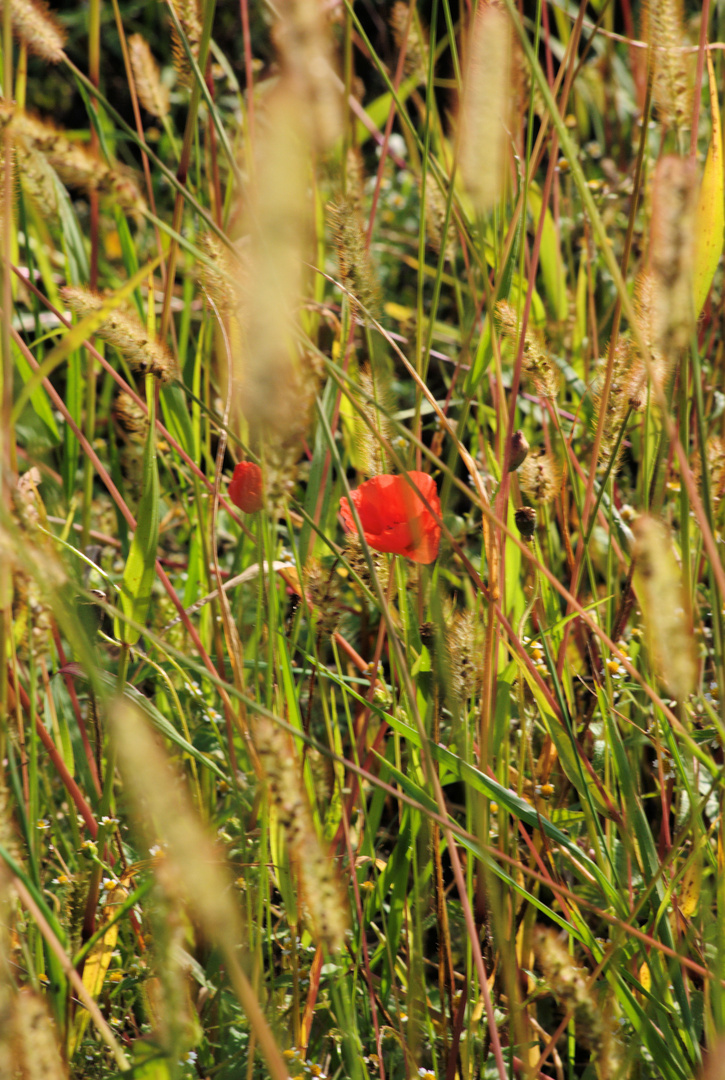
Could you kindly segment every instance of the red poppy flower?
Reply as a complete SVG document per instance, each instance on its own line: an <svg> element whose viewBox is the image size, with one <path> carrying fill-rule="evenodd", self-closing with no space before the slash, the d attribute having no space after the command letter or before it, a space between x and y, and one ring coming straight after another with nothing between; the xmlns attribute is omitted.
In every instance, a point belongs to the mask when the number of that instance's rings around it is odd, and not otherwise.
<svg viewBox="0 0 725 1080"><path fill-rule="evenodd" d="M404 476L378 475L363 483L351 496L359 517L367 544L376 550L401 555L419 563L426 564L432 562L438 554L441 529L430 511ZM419 471L410 471L407 475L435 513L440 517L440 504L435 483L431 476ZM343 497L340 501L341 514L346 531L358 532L348 499Z"/></svg>
<svg viewBox="0 0 725 1080"><path fill-rule="evenodd" d="M238 464L235 468L233 476L228 488L228 496L235 505L245 513L252 513L258 511L263 506L262 485L262 475L260 467L252 462L245 461Z"/></svg>

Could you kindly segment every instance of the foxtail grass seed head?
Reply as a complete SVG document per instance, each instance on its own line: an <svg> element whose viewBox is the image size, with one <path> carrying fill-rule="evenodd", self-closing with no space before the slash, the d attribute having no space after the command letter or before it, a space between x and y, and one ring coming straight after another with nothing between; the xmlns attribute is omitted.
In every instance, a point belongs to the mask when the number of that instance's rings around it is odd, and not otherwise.
<svg viewBox="0 0 725 1080"><path fill-rule="evenodd" d="M520 485L523 492L532 500L542 504L550 503L558 496L561 485L561 477L558 465L552 454L542 448L535 452L529 454L518 471Z"/></svg>
<svg viewBox="0 0 725 1080"><path fill-rule="evenodd" d="M87 192L96 191L111 198L124 209L139 214L145 207L145 203L131 170L119 168L110 168L84 146L71 141L64 132L51 123L31 114L5 106L0 109L0 127L10 122L15 143L29 151L35 151L42 154L65 186Z"/></svg>
<svg viewBox="0 0 725 1080"><path fill-rule="evenodd" d="M297 341L298 311L302 296L303 264L310 258L312 233L307 188L310 166L310 153L301 112L303 103L293 95L289 86L281 82L268 97L257 139L258 156L254 184L248 198L249 254L249 280L245 304L246 336L234 359L239 403L254 435L264 435L272 441L287 437L290 428L298 428L303 365Z"/></svg>
<svg viewBox="0 0 725 1080"><path fill-rule="evenodd" d="M603 1079L621 1075L623 1051L616 1034L616 1023L611 996L605 988L592 985L588 972L577 964L557 932L551 927L536 925L533 931L532 942L537 962L542 971L552 993L565 1009L573 1011L578 1039L591 1051L598 1076Z"/></svg>
<svg viewBox="0 0 725 1080"><path fill-rule="evenodd" d="M305 567L304 576L305 590L310 604L315 613L318 632L328 636L336 630L341 618L340 581L336 566L330 568L321 564L317 559L309 558Z"/></svg>
<svg viewBox="0 0 725 1080"><path fill-rule="evenodd" d="M559 383L557 371L550 357L542 336L536 329L527 324L524 342L522 362L523 371L531 381L540 396L552 399L556 397ZM521 331L521 322L515 309L506 301L499 301L495 307L502 335L510 341L514 350L518 348Z"/></svg>
<svg viewBox="0 0 725 1080"><path fill-rule="evenodd" d="M419 83L425 83L428 77L428 46L418 16L417 8L415 4L410 5L402 0L395 0L390 16L390 25L396 47L399 51L405 44L405 57L404 70L407 77L416 76Z"/></svg>
<svg viewBox="0 0 725 1080"><path fill-rule="evenodd" d="M365 201L365 168L361 150L357 147L350 147L347 152L346 157L345 190L345 198L352 204L353 210L359 220L363 220Z"/></svg>
<svg viewBox="0 0 725 1080"><path fill-rule="evenodd" d="M463 100L460 117L459 162L464 183L477 209L482 213L488 212L497 201L503 189L509 135L508 130L511 101L512 45L512 27L507 13L492 2L482 2L478 7L471 30L468 60L464 80Z"/></svg>
<svg viewBox="0 0 725 1080"><path fill-rule="evenodd" d="M653 179L650 260L652 279L652 312L655 343L668 359L689 345L694 324L692 281L696 211L696 177L695 164L691 160L671 155L659 159Z"/></svg>
<svg viewBox="0 0 725 1080"><path fill-rule="evenodd" d="M187 901L208 937L227 949L236 950L243 939L242 925L222 853L207 833L191 805L184 786L171 769L167 757L139 711L124 699L115 702L108 711L112 733L116 744L119 767L126 791L133 807L136 825L149 848L159 841L163 843L165 855L155 866L155 872L168 895Z"/></svg>
<svg viewBox="0 0 725 1080"><path fill-rule="evenodd" d="M278 820L285 833L290 855L298 871L302 895L316 936L330 952L337 952L343 945L349 922L345 897L332 853L324 850L317 834L302 780L301 767L289 735L265 717L258 717L254 726L253 739L263 765L271 800L276 810Z"/></svg>
<svg viewBox="0 0 725 1080"><path fill-rule="evenodd" d="M725 439L713 435L706 444L706 456L710 479L710 487L714 504L719 505L725 493Z"/></svg>
<svg viewBox="0 0 725 1080"><path fill-rule="evenodd" d="M454 613L446 632L446 640L451 691L459 703L464 704L479 689L483 675L483 627L481 618L473 610L459 611Z"/></svg>
<svg viewBox="0 0 725 1080"><path fill-rule="evenodd" d="M13 998L12 1017L14 1071L5 1075L22 1077L26 1080L67 1080L68 1072L64 1059L61 1041L44 997L25 987Z"/></svg>
<svg viewBox="0 0 725 1080"><path fill-rule="evenodd" d="M456 234L453 224L452 214L449 218L447 230L445 227L447 203L446 197L436 182L433 176L429 176L425 188L425 207L427 238L432 248L438 253L445 247L445 257L451 263L455 260L456 246Z"/></svg>
<svg viewBox="0 0 725 1080"><path fill-rule="evenodd" d="M117 395L113 410L113 417L126 438L139 443L144 443L148 429L148 415L131 395L123 391Z"/></svg>
<svg viewBox="0 0 725 1080"><path fill-rule="evenodd" d="M356 464L359 471L368 476L386 472L387 466L386 457L381 440L389 441L391 437L391 427L387 415L392 409L392 396L381 372L373 378L370 368L362 367L359 374L359 384L365 395L362 399L355 420L356 450Z"/></svg>
<svg viewBox="0 0 725 1080"><path fill-rule="evenodd" d="M274 33L283 69L283 78L302 105L300 117L307 129L308 138L317 151L325 151L332 147L342 132L341 94L336 84L329 21L319 0L283 0L276 6L281 18Z"/></svg>
<svg viewBox="0 0 725 1080"><path fill-rule="evenodd" d="M375 317L378 313L378 290L373 271L369 250L366 243L365 227L361 216L353 200L341 198L327 207L339 263L341 282L351 296L352 302L363 320L369 315Z"/></svg>
<svg viewBox="0 0 725 1080"><path fill-rule="evenodd" d="M185 35L191 52L195 60L198 61L200 44L202 33L202 14L200 0L169 0ZM171 24L173 61L179 82L186 87L190 87L194 80L192 68L189 62L187 54L180 36L173 22Z"/></svg>
<svg viewBox="0 0 725 1080"><path fill-rule="evenodd" d="M659 117L663 124L679 129L690 124L692 96L692 82L688 68L687 54L684 47L687 40L684 30L682 0L649 0L644 5L645 37L652 49L653 81L652 94Z"/></svg>
<svg viewBox="0 0 725 1080"><path fill-rule="evenodd" d="M619 447L613 469L617 470L622 450L622 442L619 438L621 429L630 411L639 411L643 408L646 383L646 371L642 362L628 337L621 334L613 351L610 386L603 426L598 468L602 472L608 467L619 440ZM608 352L600 361L597 386L593 395L594 405L593 425L598 426L602 403L601 393L605 382L608 361Z"/></svg>
<svg viewBox="0 0 725 1080"><path fill-rule="evenodd" d="M0 0L0 14L5 4L9 2L13 32L20 42L26 45L29 51L49 63L58 63L63 59L66 33L42 0Z"/></svg>
<svg viewBox="0 0 725 1080"><path fill-rule="evenodd" d="M667 358L663 353L656 340L655 315L656 309L655 298L656 288L654 275L650 270L639 274L635 283L634 304L640 329L649 351L649 368L654 378L664 383L673 370L673 357ZM647 389L647 368L643 357L638 357L644 369L643 382L638 395L640 400L645 401Z"/></svg>
<svg viewBox="0 0 725 1080"><path fill-rule="evenodd" d="M695 690L698 674L697 652L690 614L687 610L681 570L676 559L669 531L661 521L649 515L641 515L633 525L636 540L634 551L635 566L634 587L642 611L648 647L657 673L672 695L681 703Z"/></svg>
<svg viewBox="0 0 725 1080"><path fill-rule="evenodd" d="M169 93L167 88L161 81L159 69L148 43L139 33L129 36L128 42L130 59L138 96L141 103L148 113L162 120L169 112Z"/></svg>
<svg viewBox="0 0 725 1080"><path fill-rule="evenodd" d="M236 256L210 232L201 237L200 246L209 262L199 262L199 276L203 290L213 301L221 315L225 316L233 314L242 319L242 297L247 281L247 270L243 260Z"/></svg>
<svg viewBox="0 0 725 1080"><path fill-rule="evenodd" d="M163 383L167 383L177 377L175 360L166 347L150 336L138 317L127 311L115 309L107 314L94 332L122 353L132 368L142 374L150 374ZM61 295L70 308L81 318L102 310L106 301L103 297L85 288L68 286L61 289Z"/></svg>
<svg viewBox="0 0 725 1080"><path fill-rule="evenodd" d="M14 146L17 175L24 194L30 197L42 214L47 217L55 217L57 210L57 199L56 178L52 168L44 156L21 140L17 140Z"/></svg>

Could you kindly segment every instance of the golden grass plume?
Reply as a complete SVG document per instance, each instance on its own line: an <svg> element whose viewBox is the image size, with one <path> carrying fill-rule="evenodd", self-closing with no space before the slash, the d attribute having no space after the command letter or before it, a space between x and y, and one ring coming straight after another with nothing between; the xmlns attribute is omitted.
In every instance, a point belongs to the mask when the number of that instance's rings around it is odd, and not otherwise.
<svg viewBox="0 0 725 1080"><path fill-rule="evenodd" d="M648 648L655 668L661 680L678 701L683 701L694 691L698 676L697 654L690 613L687 609L681 569L676 559L669 531L661 521L649 515L641 515L633 525L636 540L634 552L635 564L634 587L642 611Z"/></svg>
<svg viewBox="0 0 725 1080"><path fill-rule="evenodd" d="M172 355L164 345L152 337L136 315L122 309L110 310L95 331L97 335L118 349L124 356L132 368L141 374L150 374L163 383L168 383L177 376L176 364ZM81 319L93 313L101 312L107 302L103 296L81 287L67 286L61 289L62 298Z"/></svg>
<svg viewBox="0 0 725 1080"><path fill-rule="evenodd" d="M495 3L486 0L478 6L471 30L468 59L464 80L463 100L460 115L459 164L466 188L479 212L487 213L502 193L506 164L506 153L509 137L507 130L511 108L512 50L512 27L508 14Z"/></svg>
<svg viewBox="0 0 725 1080"><path fill-rule="evenodd" d="M66 33L43 0L0 0L0 13L9 1L13 32L20 42L26 45L29 51L50 63L58 63L63 59Z"/></svg>

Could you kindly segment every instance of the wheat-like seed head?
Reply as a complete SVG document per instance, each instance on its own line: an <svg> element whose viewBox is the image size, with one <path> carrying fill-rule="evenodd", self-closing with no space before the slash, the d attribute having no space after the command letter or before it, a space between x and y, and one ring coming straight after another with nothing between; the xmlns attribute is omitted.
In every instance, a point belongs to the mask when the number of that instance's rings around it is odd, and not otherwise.
<svg viewBox="0 0 725 1080"><path fill-rule="evenodd" d="M122 310L111 310L104 318L95 331L97 335L107 341L123 354L132 368L142 374L151 374L162 383L166 383L177 377L176 363L170 352L158 341L151 337L137 316ZM104 298L90 290L78 287L66 286L61 291L62 297L73 311L82 318L102 310L104 306Z"/></svg>
<svg viewBox="0 0 725 1080"><path fill-rule="evenodd" d="M65 32L42 0L0 0L0 14L5 3L10 2L11 20L14 34L33 54L50 63L59 63L64 57Z"/></svg>

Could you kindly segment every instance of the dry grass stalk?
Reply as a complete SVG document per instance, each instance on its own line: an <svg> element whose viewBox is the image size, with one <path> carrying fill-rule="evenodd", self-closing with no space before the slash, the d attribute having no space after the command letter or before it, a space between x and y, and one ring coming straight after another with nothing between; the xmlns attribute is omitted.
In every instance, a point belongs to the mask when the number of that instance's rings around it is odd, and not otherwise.
<svg viewBox="0 0 725 1080"><path fill-rule="evenodd" d="M276 809L278 820L284 830L291 858L297 869L303 901L306 906L315 935L331 953L342 948L348 926L345 895L331 854L325 851L318 837L301 777L301 768L290 737L269 719L260 716L254 724L254 742L264 768L271 799Z"/></svg>
<svg viewBox="0 0 725 1080"><path fill-rule="evenodd" d="M133 34L128 40L130 59L139 100L148 113L160 119L168 115L169 111L169 96L168 89L162 84L158 66L147 42L140 34Z"/></svg>
<svg viewBox="0 0 725 1080"><path fill-rule="evenodd" d="M651 306L654 342L656 346L670 362L678 351L689 346L694 323L692 280L694 252L694 234L696 214L696 174L694 162L672 155L660 158L653 177L650 258L652 278Z"/></svg>
<svg viewBox="0 0 725 1080"><path fill-rule="evenodd" d="M50 63L58 63L64 58L65 31L57 21L43 0L9 0L10 4L12 27L15 35L33 54ZM7 0L0 0L0 13L2 13L4 4Z"/></svg>
<svg viewBox="0 0 725 1080"><path fill-rule="evenodd" d="M678 701L685 701L695 689L698 676L697 654L691 619L687 607L681 569L676 560L671 537L663 523L649 515L641 515L634 524L636 541L634 553L635 561L634 586L644 619L648 648L659 677Z"/></svg>
<svg viewBox="0 0 725 1080"><path fill-rule="evenodd" d="M95 331L97 335L118 349L124 356L132 368L142 374L151 374L164 384L177 377L176 361L166 347L150 335L137 316L127 311L113 310L108 313ZM67 285L61 291L62 298L80 318L102 311L107 300L87 289Z"/></svg>
<svg viewBox="0 0 725 1080"><path fill-rule="evenodd" d="M479 6L471 32L469 57L466 71L460 124L459 161L464 183L478 211L484 213L490 210L501 194L505 177L506 151L509 137L507 129L511 105L512 53L512 27L507 13L492 2L482 2Z"/></svg>

